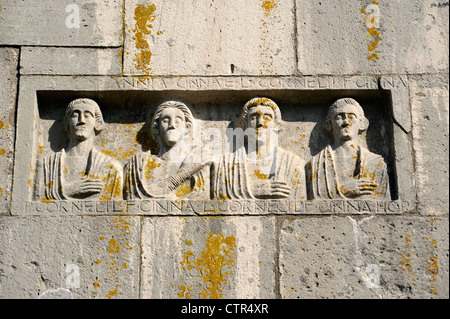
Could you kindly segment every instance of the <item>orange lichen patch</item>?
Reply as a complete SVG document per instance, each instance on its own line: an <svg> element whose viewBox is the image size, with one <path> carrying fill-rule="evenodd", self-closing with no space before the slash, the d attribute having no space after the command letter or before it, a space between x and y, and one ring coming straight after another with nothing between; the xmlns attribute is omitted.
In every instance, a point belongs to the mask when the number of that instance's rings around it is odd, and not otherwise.
<svg viewBox="0 0 450 319"><path fill-rule="evenodd" d="M381 32L379 31L374 27L370 28L368 28L368 32L371 36L375 37L379 37L381 34Z"/></svg>
<svg viewBox="0 0 450 319"><path fill-rule="evenodd" d="M368 56L368 60L372 60L373 59L378 60L380 59L376 53L374 53Z"/></svg>
<svg viewBox="0 0 450 319"><path fill-rule="evenodd" d="M277 5L274 0L264 0L262 3L262 7L263 7L265 11L265 15L268 16L271 14L272 9L274 9Z"/></svg>
<svg viewBox="0 0 450 319"><path fill-rule="evenodd" d="M95 282L93 283L94 287L99 287L100 285L100 283L99 282Z"/></svg>
<svg viewBox="0 0 450 319"><path fill-rule="evenodd" d="M145 165L145 169L144 174L147 179L151 179L151 174L152 170L156 168L161 166L161 163L156 161L156 158L150 158Z"/></svg>
<svg viewBox="0 0 450 319"><path fill-rule="evenodd" d="M6 154L6 150L2 148L1 150L0 148L0 155L2 155Z"/></svg>
<svg viewBox="0 0 450 319"><path fill-rule="evenodd" d="M52 201L53 200L42 197L40 200L40 202L45 203L51 203Z"/></svg>
<svg viewBox="0 0 450 319"><path fill-rule="evenodd" d="M109 299L113 298L111 297L117 294L118 292L118 290L116 289L114 290L109 291L107 295L105 296Z"/></svg>
<svg viewBox="0 0 450 319"><path fill-rule="evenodd" d="M3 190L0 186L0 197L4 196L3 195Z"/></svg>
<svg viewBox="0 0 450 319"><path fill-rule="evenodd" d="M431 255L430 257L426 259L426 265L427 263L426 269L427 273L430 277L431 280L430 293L434 294L438 294L437 288L435 287L435 283L437 280L437 276L439 272L438 256L435 253L435 251L438 247L436 239L430 238L432 237L427 237L426 240L430 243L431 247L427 250ZM431 221L433 226L433 224L435 219Z"/></svg>
<svg viewBox="0 0 450 319"><path fill-rule="evenodd" d="M185 183L186 184L183 184L179 187L178 187L175 195L179 198L185 196L191 192L192 190L191 186Z"/></svg>
<svg viewBox="0 0 450 319"><path fill-rule="evenodd" d="M379 56L374 52L382 38L380 37L381 33L375 26L377 23L377 19L379 19L379 16L365 10L365 8L361 8L360 11L362 13L366 16L365 22L367 26L367 31L366 35L369 43L367 47L369 53L368 58L369 61L374 60L380 60ZM380 4L376 1L372 1L372 4L376 5Z"/></svg>
<svg viewBox="0 0 450 319"><path fill-rule="evenodd" d="M193 285L191 285L188 287L187 287L184 285L180 285L180 288L181 292L179 292L177 296L180 298L186 297L184 298L188 299L191 299L191 292Z"/></svg>
<svg viewBox="0 0 450 319"><path fill-rule="evenodd" d="M111 156L118 160L123 159L127 159L134 155L136 153L137 149L134 149L126 150L121 146L120 145L117 149L111 150L100 150L103 154Z"/></svg>
<svg viewBox="0 0 450 319"><path fill-rule="evenodd" d="M255 170L254 171L254 175L259 179L267 179L268 177L267 175L263 173L258 169L257 169Z"/></svg>
<svg viewBox="0 0 450 319"><path fill-rule="evenodd" d="M412 263L412 254L415 252L410 249L406 252L402 251L401 254L402 254L400 262L401 266L402 264L401 270L405 272L408 279L411 278L412 282L417 280L413 277L415 274ZM410 247L411 243L410 242L411 235L407 234L405 237L405 243L406 247Z"/></svg>
<svg viewBox="0 0 450 319"><path fill-rule="evenodd" d="M156 8L155 4L150 3L148 4L141 4L136 6L134 13L134 18L136 22L135 26L133 39L135 42L135 46L139 51L135 56L134 62L136 63L135 68L139 71L143 72L144 74L148 75L150 71L149 66L152 55L149 44L146 37L151 35L153 26L151 23L157 18L154 15Z"/></svg>
<svg viewBox="0 0 450 319"><path fill-rule="evenodd" d="M374 51L378 44L379 40L376 40L372 42L368 47L368 51Z"/></svg>
<svg viewBox="0 0 450 319"><path fill-rule="evenodd" d="M112 222L112 226L108 221L108 230L113 232L112 236L108 238L104 236L99 237L100 240L106 240L102 250L105 250L108 255L107 260L101 261L99 259L93 262L94 264L101 265L100 264L107 268L107 272L109 273L109 277L115 282L115 287L104 296L109 299L119 294L124 294L120 290L119 282L122 277L121 271L128 268L127 260L128 256L128 251L134 249L130 245L130 241L127 236L131 235L130 226L132 225L131 216L126 216L118 215L108 220ZM101 247L96 247L99 252Z"/></svg>
<svg viewBox="0 0 450 319"><path fill-rule="evenodd" d="M208 298L213 299L218 299L223 297L223 289L228 282L228 278L232 273L231 267L235 265L236 253L236 240L234 236L225 237L223 234L209 233L205 241L205 248L198 259L194 260L194 253L190 250L184 253L183 260L179 263L183 266L182 269L187 270L196 269L198 273L198 277L202 279L203 283L199 295L204 299ZM191 296L191 291L185 286L180 286L181 292L177 295L180 297L187 297L186 290Z"/></svg>
<svg viewBox="0 0 450 319"><path fill-rule="evenodd" d="M111 239L109 240L108 253L112 254L116 254L120 252L120 248L117 244L117 240L115 239Z"/></svg>
<svg viewBox="0 0 450 319"><path fill-rule="evenodd" d="M195 264L201 275L201 277L206 285L206 290L202 290L202 297L207 298L209 294L211 299L217 299L223 297L222 293L223 285L227 283L227 277L232 274L231 270L224 269L227 266L235 264L236 246L236 240L234 236L224 237L224 234L217 234L209 233L206 242L206 250L201 252L201 256L195 263Z"/></svg>

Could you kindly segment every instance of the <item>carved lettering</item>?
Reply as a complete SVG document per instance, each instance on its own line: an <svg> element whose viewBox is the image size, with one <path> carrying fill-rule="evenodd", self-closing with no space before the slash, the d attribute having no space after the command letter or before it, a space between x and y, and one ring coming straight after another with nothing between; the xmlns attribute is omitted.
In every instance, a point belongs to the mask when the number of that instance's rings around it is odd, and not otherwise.
<svg viewBox="0 0 450 319"><path fill-rule="evenodd" d="M399 201L347 200L304 201L286 200L234 200L230 201L202 200L186 200L178 201L151 199L144 200L122 201L55 201L47 203L29 201L25 203L25 210L28 215L56 215L60 214L69 215L121 214L152 215L164 216L173 215L259 215L275 214L277 215L326 214L344 215L351 214L401 214L408 206L408 202Z"/></svg>

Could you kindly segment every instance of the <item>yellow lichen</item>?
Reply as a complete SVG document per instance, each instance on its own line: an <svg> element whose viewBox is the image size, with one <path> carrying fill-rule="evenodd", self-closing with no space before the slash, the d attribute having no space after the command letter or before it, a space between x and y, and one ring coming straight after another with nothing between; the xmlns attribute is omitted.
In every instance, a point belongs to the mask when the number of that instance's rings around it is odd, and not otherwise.
<svg viewBox="0 0 450 319"><path fill-rule="evenodd" d="M182 269L187 270L195 269L198 273L198 277L202 279L202 285L199 294L202 298L218 299L223 297L223 290L228 281L228 277L233 273L231 267L235 264L236 254L236 240L234 236L225 237L223 234L209 233L205 241L205 248L201 253L200 257L194 260L194 253L190 250L184 253L183 260L179 263L183 266ZM184 285L180 286L181 292L177 295L180 297L191 297L192 285L189 289ZM192 244L191 240L186 242Z"/></svg>
<svg viewBox="0 0 450 319"><path fill-rule="evenodd" d="M140 4L136 6L134 13L134 18L136 22L134 31L134 35L133 39L135 42L135 47L140 51L135 54L135 58L134 60L136 69L146 75L148 75L150 71L149 66L152 55L149 44L146 38L151 35L153 26L151 23L155 20L154 14L156 10L156 4L150 3L148 4Z"/></svg>
<svg viewBox="0 0 450 319"><path fill-rule="evenodd" d="M274 0L264 0L262 3L262 7L263 7L265 11L265 15L268 16L271 14L272 9L274 9L277 5Z"/></svg>

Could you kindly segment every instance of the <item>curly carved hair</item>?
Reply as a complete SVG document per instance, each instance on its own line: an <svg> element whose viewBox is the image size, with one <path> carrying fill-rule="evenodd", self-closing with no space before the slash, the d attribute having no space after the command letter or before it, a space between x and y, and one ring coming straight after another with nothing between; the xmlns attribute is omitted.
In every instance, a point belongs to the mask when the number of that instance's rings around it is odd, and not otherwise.
<svg viewBox="0 0 450 319"><path fill-rule="evenodd" d="M268 98L262 97L255 97L247 102L243 107L240 117L237 122L237 126L245 130L247 127L247 117L249 109L253 107L262 106L266 106L272 108L275 116L274 120L278 128L280 128L282 119L280 110L277 104L272 100Z"/></svg>

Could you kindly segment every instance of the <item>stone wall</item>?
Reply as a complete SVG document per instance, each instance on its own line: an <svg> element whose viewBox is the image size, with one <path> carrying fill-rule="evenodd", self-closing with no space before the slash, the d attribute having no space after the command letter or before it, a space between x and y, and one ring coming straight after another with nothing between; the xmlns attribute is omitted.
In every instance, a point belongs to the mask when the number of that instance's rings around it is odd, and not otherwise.
<svg viewBox="0 0 450 319"><path fill-rule="evenodd" d="M449 133L449 2L432 0L390 1L308 1L300 0L202 1L152 0L0 0L0 298L399 298L449 298L449 163L448 159ZM155 146L145 140L145 108L176 97L190 102L195 119L223 129L236 119L245 101L260 94L274 99L280 107L285 125L281 146L299 155L306 162L326 144L318 122L335 99L352 95L363 104L371 124L367 132L367 147L386 158L392 197L387 201L310 201L306 198L290 201L277 200L235 201L175 201L150 199L143 201L32 201L37 157L60 150L63 142L58 125L68 101L83 97L97 100L105 116L106 128L95 145L123 165L144 146Z"/></svg>

